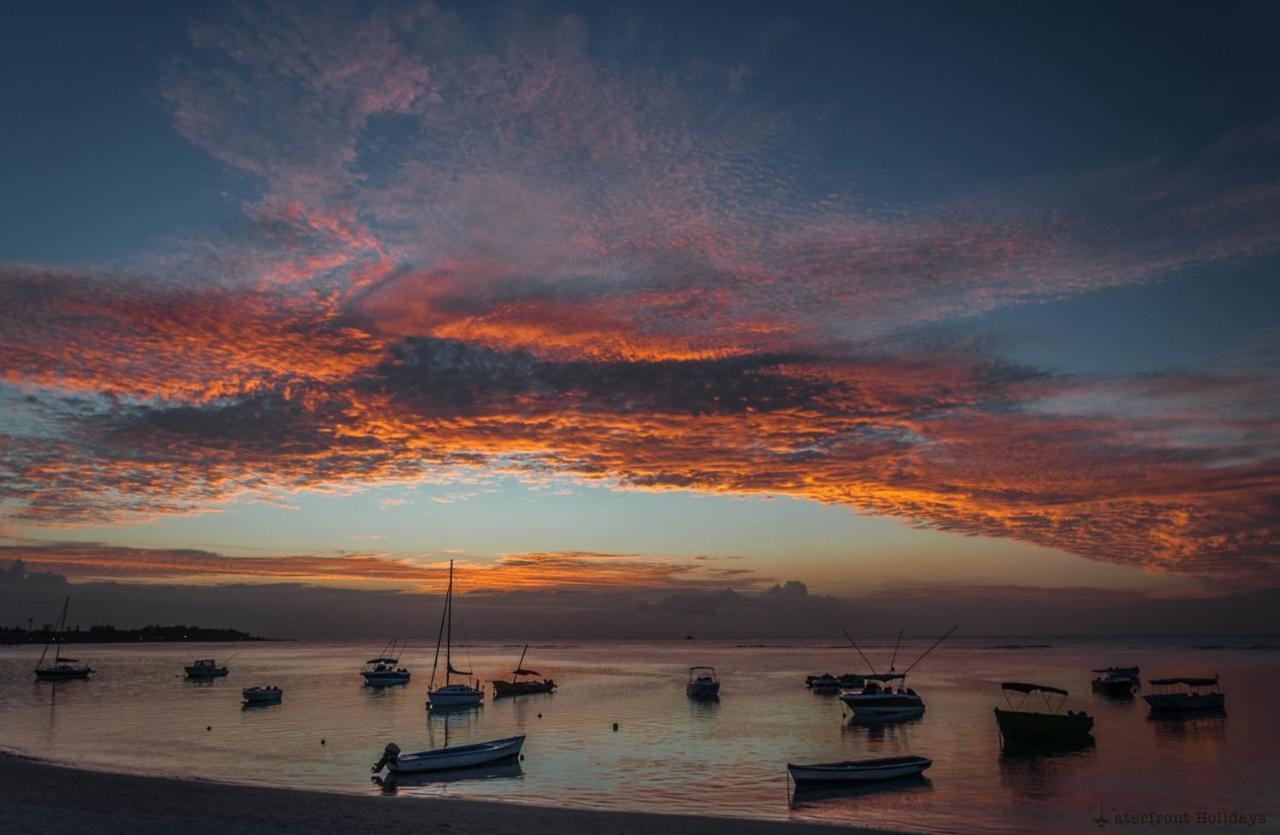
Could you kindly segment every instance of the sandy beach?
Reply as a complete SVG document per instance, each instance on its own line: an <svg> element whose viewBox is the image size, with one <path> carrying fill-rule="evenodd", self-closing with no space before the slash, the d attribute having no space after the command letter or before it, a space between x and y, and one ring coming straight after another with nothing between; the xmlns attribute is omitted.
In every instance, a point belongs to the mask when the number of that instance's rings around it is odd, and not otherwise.
<svg viewBox="0 0 1280 835"><path fill-rule="evenodd" d="M0 832L190 833L211 832L365 832L394 830L505 833L527 834L576 832L645 833L766 833L788 828L805 835L836 831L874 833L878 830L733 819L562 809L480 801L343 795L72 769L14 755L0 754Z"/></svg>

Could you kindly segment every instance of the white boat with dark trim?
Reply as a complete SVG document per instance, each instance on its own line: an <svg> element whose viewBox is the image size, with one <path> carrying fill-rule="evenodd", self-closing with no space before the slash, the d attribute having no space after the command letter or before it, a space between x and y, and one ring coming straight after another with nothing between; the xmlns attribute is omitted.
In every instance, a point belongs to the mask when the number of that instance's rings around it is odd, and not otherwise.
<svg viewBox="0 0 1280 835"><path fill-rule="evenodd" d="M1225 695L1220 691L1218 675L1211 677L1182 677L1150 680L1150 685L1159 691L1144 696L1153 713L1158 712L1209 711L1224 709L1225 705ZM1200 692L1199 688L1207 688L1208 692Z"/></svg>
<svg viewBox="0 0 1280 835"><path fill-rule="evenodd" d="M453 575L454 563L450 560L449 579L428 693L427 705L428 709L469 707L482 705L484 694L477 679L470 685L462 683L451 683L450 679L452 675L469 676L473 674L469 671L460 671L453 668L451 663L453 596ZM442 643L445 650L446 665L444 686L435 689L435 680Z"/></svg>
<svg viewBox="0 0 1280 835"><path fill-rule="evenodd" d="M408 643L400 643L399 639L393 639L384 647L380 656L366 661L361 673L367 685L378 687L406 684L411 680L411 673L399 664L399 658Z"/></svg>
<svg viewBox="0 0 1280 835"><path fill-rule="evenodd" d="M905 686L905 674L897 673L869 674L863 677L866 682L862 688L841 693L839 699L849 708L852 720L856 722L896 720L921 716L926 711L923 699L913 690Z"/></svg>
<svg viewBox="0 0 1280 835"><path fill-rule="evenodd" d="M64 600L64 606L58 621L51 633L34 671L36 679L50 681L61 681L73 679L87 679L93 671L87 664L76 659L61 656L62 642L57 642L54 659L46 665L47 651L55 641L57 636L64 632L69 605L69 595Z"/></svg>
<svg viewBox="0 0 1280 835"><path fill-rule="evenodd" d="M406 754L402 754L399 747L393 743L387 745L381 759L371 768L375 774L385 767L394 774L405 773L418 773L479 767L518 758L526 736L519 736L455 747L448 747Z"/></svg>
<svg viewBox="0 0 1280 835"><path fill-rule="evenodd" d="M190 665L184 666L186 678L200 680L227 676L230 670L225 666L217 666L215 659L197 659Z"/></svg>
<svg viewBox="0 0 1280 835"><path fill-rule="evenodd" d="M921 756L906 756L868 759L818 764L787 764L788 772L797 785L844 783L863 783L897 779L920 775L932 765L932 760Z"/></svg>

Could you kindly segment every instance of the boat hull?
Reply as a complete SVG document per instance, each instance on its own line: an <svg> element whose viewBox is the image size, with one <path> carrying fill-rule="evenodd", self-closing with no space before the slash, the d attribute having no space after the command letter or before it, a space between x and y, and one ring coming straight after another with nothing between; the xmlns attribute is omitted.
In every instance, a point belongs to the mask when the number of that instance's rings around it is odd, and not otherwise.
<svg viewBox="0 0 1280 835"><path fill-rule="evenodd" d="M1078 739L1090 736L1094 722L1093 718L1084 714L1055 714L1006 710L995 707L994 712L1003 739L1007 741L1022 742L1055 741Z"/></svg>
<svg viewBox="0 0 1280 835"><path fill-rule="evenodd" d="M433 708L449 708L473 706L483 704L483 692L469 688L443 689L428 693L428 707Z"/></svg>
<svg viewBox="0 0 1280 835"><path fill-rule="evenodd" d="M405 684L409 683L411 679L411 673L407 672L385 671L363 671L361 674L367 685L381 687Z"/></svg>
<svg viewBox="0 0 1280 835"><path fill-rule="evenodd" d="M267 690L252 688L242 690L242 698L246 704L268 704L281 702L283 697L283 692L280 690Z"/></svg>
<svg viewBox="0 0 1280 835"><path fill-rule="evenodd" d="M923 700L917 695L906 693L893 693L863 694L865 693L842 693L841 700L851 712L853 720L861 722L898 720L918 717L923 715L925 711Z"/></svg>
<svg viewBox="0 0 1280 835"><path fill-rule="evenodd" d="M932 765L932 761L925 757L908 756L824 764L787 764L788 772L797 785L867 783L898 779L920 775Z"/></svg>
<svg viewBox="0 0 1280 835"><path fill-rule="evenodd" d="M1223 709L1225 705L1225 695L1220 693L1195 694L1176 693L1172 694L1150 694L1143 697L1153 712L1211 711Z"/></svg>
<svg viewBox="0 0 1280 835"><path fill-rule="evenodd" d="M692 682L688 684L686 690L688 697L695 699L711 699L718 698L720 689L719 681L707 683L703 682Z"/></svg>
<svg viewBox="0 0 1280 835"><path fill-rule="evenodd" d="M495 698L500 698L543 693L552 693L556 688L554 681L548 679L543 681L515 682L496 680L492 681Z"/></svg>
<svg viewBox="0 0 1280 835"><path fill-rule="evenodd" d="M84 668L80 669L67 670L51 669L38 669L34 672L38 680L56 681L78 679L87 679L92 672L90 668Z"/></svg>
<svg viewBox="0 0 1280 835"><path fill-rule="evenodd" d="M519 757L525 736L520 736L453 748L438 749L401 755L387 763L388 769L395 774L416 774L478 767L513 759Z"/></svg>
<svg viewBox="0 0 1280 835"><path fill-rule="evenodd" d="M185 667L184 670L187 678L192 679L209 679L228 676L229 670L226 668L218 668L213 670L190 667Z"/></svg>

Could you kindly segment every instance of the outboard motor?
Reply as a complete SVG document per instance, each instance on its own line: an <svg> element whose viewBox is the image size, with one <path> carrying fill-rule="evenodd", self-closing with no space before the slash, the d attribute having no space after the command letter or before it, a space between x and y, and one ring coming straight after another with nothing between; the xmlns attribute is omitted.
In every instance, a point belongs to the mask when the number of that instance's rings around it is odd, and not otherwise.
<svg viewBox="0 0 1280 835"><path fill-rule="evenodd" d="M373 773L378 773L388 764L397 760L401 750L394 742L387 744L379 761L372 766Z"/></svg>

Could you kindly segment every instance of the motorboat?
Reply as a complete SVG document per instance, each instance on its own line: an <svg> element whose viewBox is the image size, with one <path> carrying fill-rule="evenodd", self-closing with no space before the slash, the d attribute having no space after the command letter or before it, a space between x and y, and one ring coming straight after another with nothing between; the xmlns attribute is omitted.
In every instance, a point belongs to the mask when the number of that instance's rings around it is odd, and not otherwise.
<svg viewBox="0 0 1280 835"><path fill-rule="evenodd" d="M1009 709L995 707L994 711L1003 743L1036 743L1069 741L1089 737L1094 723L1093 718L1083 711L1062 711L1069 691L1045 685L1017 682L1003 682L1001 686ZM1046 711L1023 710L1032 694L1042 696Z"/></svg>
<svg viewBox="0 0 1280 835"><path fill-rule="evenodd" d="M470 684L450 682L453 675L470 676L472 672L457 670L451 665L454 561L450 560L448 584L429 688L427 705L428 709L472 707L483 703L484 694L477 679ZM439 656L443 644L446 662L444 676L444 683L440 688L435 687Z"/></svg>
<svg viewBox="0 0 1280 835"><path fill-rule="evenodd" d="M1151 680L1150 685L1158 691L1144 696L1153 713L1222 710L1225 706L1225 695L1220 691L1218 675L1211 677L1182 677ZM1207 692L1200 692L1200 688L1207 688Z"/></svg>
<svg viewBox="0 0 1280 835"><path fill-rule="evenodd" d="M518 758L526 736L521 735L513 737L454 747L448 747L405 754L393 743L387 745L380 760L372 766L372 772L379 773L384 766L393 774L430 772L479 767Z"/></svg>
<svg viewBox="0 0 1280 835"><path fill-rule="evenodd" d="M242 697L245 704L250 705L278 703L282 701L283 692L281 688L271 685L265 687L257 686L242 689Z"/></svg>
<svg viewBox="0 0 1280 835"><path fill-rule="evenodd" d="M87 679L93 671L88 664L73 658L61 656L62 643L57 641L55 637L64 631L69 607L69 595L64 600L64 607L34 670L37 680L58 681L77 679ZM56 644L54 659L46 663L49 647Z"/></svg>
<svg viewBox="0 0 1280 835"><path fill-rule="evenodd" d="M828 692L843 689L851 689L863 686L865 680L862 675L850 673L843 674L837 677L829 673L806 676L805 682L807 687L817 691L824 691Z"/></svg>
<svg viewBox="0 0 1280 835"><path fill-rule="evenodd" d="M1110 697L1129 698L1140 686L1140 668L1136 666L1130 667L1111 667L1096 669L1091 671L1099 675L1091 681L1092 689Z"/></svg>
<svg viewBox="0 0 1280 835"><path fill-rule="evenodd" d="M905 674L901 673L867 674L863 687L842 692L839 697L850 710L852 720L856 722L899 720L921 716L926 711L923 699L916 692L905 685Z"/></svg>
<svg viewBox="0 0 1280 835"><path fill-rule="evenodd" d="M532 679L521 681L520 677L538 677L540 673L522 666L527 653L528 645L525 646L511 680L493 680L494 697L498 698L552 692L557 688L554 680L548 678L540 680Z"/></svg>
<svg viewBox="0 0 1280 835"><path fill-rule="evenodd" d="M399 658L383 656L366 661L365 666L360 672L367 685L378 687L406 684L410 682L411 674L408 670L399 665Z"/></svg>
<svg viewBox="0 0 1280 835"><path fill-rule="evenodd" d="M694 666L689 669L689 678L686 688L686 692L689 697L695 699L715 699L719 697L720 686L715 669L709 666Z"/></svg>
<svg viewBox="0 0 1280 835"><path fill-rule="evenodd" d="M788 764L787 769L791 778L798 785L826 783L863 783L897 779L920 775L933 764L927 757L911 755L906 756L878 758L819 764Z"/></svg>
<svg viewBox="0 0 1280 835"><path fill-rule="evenodd" d="M214 659L197 659L190 665L184 666L185 676L190 679L208 679L227 676L229 671L226 666L218 666Z"/></svg>

